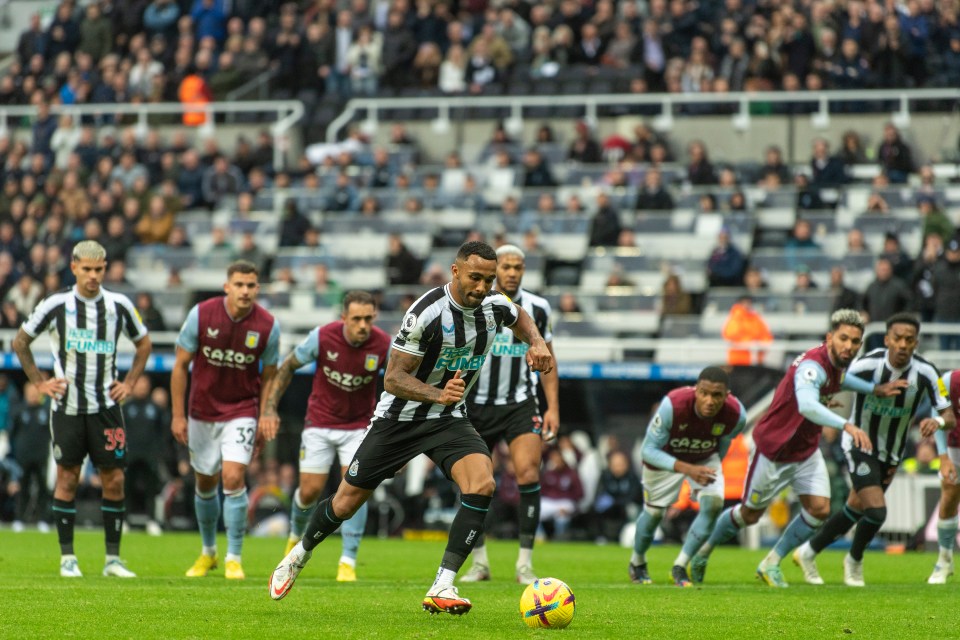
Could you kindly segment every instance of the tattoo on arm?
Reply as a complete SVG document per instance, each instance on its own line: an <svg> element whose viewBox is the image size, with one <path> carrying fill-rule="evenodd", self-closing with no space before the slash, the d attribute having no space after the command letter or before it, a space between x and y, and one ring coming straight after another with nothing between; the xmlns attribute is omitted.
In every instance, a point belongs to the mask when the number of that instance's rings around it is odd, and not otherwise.
<svg viewBox="0 0 960 640"><path fill-rule="evenodd" d="M413 374L420 365L422 357L394 350L389 358L384 380L385 390L400 398L412 401L433 403L437 401L441 394L441 390L425 383L416 378Z"/></svg>
<svg viewBox="0 0 960 640"><path fill-rule="evenodd" d="M276 414L279 401L292 380L294 373L301 365L292 354L286 358L281 366L272 378L272 382L269 386L269 392L265 402L264 411L265 415Z"/></svg>
<svg viewBox="0 0 960 640"><path fill-rule="evenodd" d="M22 369L30 381L36 384L43 381L43 375L38 368L35 362L30 346L32 342L32 338L21 328L15 337L12 345L17 356L20 361Z"/></svg>

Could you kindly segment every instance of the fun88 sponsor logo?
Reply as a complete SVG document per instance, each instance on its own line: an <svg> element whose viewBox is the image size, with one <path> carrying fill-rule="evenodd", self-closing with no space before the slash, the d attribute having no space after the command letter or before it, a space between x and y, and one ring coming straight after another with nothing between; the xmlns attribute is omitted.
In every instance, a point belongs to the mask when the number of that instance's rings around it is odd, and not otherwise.
<svg viewBox="0 0 960 640"><path fill-rule="evenodd" d="M213 348L209 346L203 346L201 351L208 363L214 366L245 369L247 365L252 364L257 358L252 354L247 354L229 349L225 349Z"/></svg>
<svg viewBox="0 0 960 640"><path fill-rule="evenodd" d="M479 370L483 365L486 355L471 356L472 351L472 347L449 347L443 349L440 354L435 365L435 370L446 369L453 371L460 370Z"/></svg>
<svg viewBox="0 0 960 640"><path fill-rule="evenodd" d="M357 375L332 369L328 366L323 366L322 370L328 382L336 387L346 391L354 391L368 384L373 381L374 375Z"/></svg>

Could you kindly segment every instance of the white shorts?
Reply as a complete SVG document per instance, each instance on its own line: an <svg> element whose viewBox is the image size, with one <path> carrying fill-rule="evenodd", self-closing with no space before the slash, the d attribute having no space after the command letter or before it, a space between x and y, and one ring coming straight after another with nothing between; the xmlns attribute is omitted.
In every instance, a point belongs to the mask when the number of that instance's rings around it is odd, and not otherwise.
<svg viewBox="0 0 960 640"><path fill-rule="evenodd" d="M303 429L301 442L299 467L300 473L328 474L333 461L335 453L338 457L341 467L349 465L353 459L367 431L365 428L351 430L312 427Z"/></svg>
<svg viewBox="0 0 960 640"><path fill-rule="evenodd" d="M223 461L235 462L247 466L251 461L257 429L257 420L250 417L242 417L223 422L209 422L197 420L193 418L188 418L188 440L191 465L196 472L205 475L216 475L221 469Z"/></svg>
<svg viewBox="0 0 960 640"><path fill-rule="evenodd" d="M953 462L954 466L958 469L958 478L960 478L960 448L948 447L947 451L949 459ZM943 477L942 473L938 473L939 477L942 481L946 480ZM960 484L959 482L954 484Z"/></svg>
<svg viewBox="0 0 960 640"><path fill-rule="evenodd" d="M754 453L744 490L743 504L752 509L762 510L769 506L786 487L790 486L797 496L807 495L831 498L830 485L828 472L822 454L818 448L808 459L799 462L779 463L771 461L758 451Z"/></svg>
<svg viewBox="0 0 960 640"><path fill-rule="evenodd" d="M722 501L724 497L724 478L722 472L722 465L718 455L714 454L705 460L693 464L709 467L716 471L716 480L708 485L701 485L684 474L678 472L651 468L644 466L642 474L642 479L644 495L644 502L652 507L667 508L676 501L680 493L683 482L686 478L690 485L692 499L698 501L698 494L713 495L718 496Z"/></svg>

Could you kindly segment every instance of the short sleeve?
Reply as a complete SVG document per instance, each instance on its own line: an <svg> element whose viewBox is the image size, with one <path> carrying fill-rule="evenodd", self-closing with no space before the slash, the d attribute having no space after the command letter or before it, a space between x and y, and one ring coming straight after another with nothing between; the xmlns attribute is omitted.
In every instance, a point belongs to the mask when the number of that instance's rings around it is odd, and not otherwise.
<svg viewBox="0 0 960 640"><path fill-rule="evenodd" d="M491 304L494 309L499 310L503 319L502 326L511 327L516 323L519 318L520 312L520 308L505 295L501 293L496 292L487 299Z"/></svg>
<svg viewBox="0 0 960 640"><path fill-rule="evenodd" d="M319 354L319 326L310 331L306 337L294 350L293 355L299 363L304 364L316 361Z"/></svg>
<svg viewBox="0 0 960 640"><path fill-rule="evenodd" d="M48 328L56 315L56 310L59 305L58 299L53 296L49 296L40 302L32 312L29 317L21 326L26 333L32 337L36 337L41 333Z"/></svg>
<svg viewBox="0 0 960 640"><path fill-rule="evenodd" d="M553 320L552 309L549 303L544 299L544 310L546 315L546 319L544 329L542 336L545 342L550 343L553 337L552 330L552 324Z"/></svg>
<svg viewBox="0 0 960 640"><path fill-rule="evenodd" d="M422 357L426 353L427 345L429 341L428 328L431 320L423 314L417 314L411 308L403 317L399 331L393 342L393 348L405 353Z"/></svg>
<svg viewBox="0 0 960 640"><path fill-rule="evenodd" d="M199 310L196 304L188 314L179 333L176 343L177 346L191 353L195 353L198 349L199 335Z"/></svg>
<svg viewBox="0 0 960 640"><path fill-rule="evenodd" d="M123 329L125 333L132 341L136 342L140 340L148 334L148 330L143 321L139 312L130 300L123 296L117 298L117 304L123 309L124 317L124 322Z"/></svg>
<svg viewBox="0 0 960 640"><path fill-rule="evenodd" d="M281 330L279 321L275 319L268 339L267 344L261 356L262 365L268 366L277 365L279 361L279 351Z"/></svg>

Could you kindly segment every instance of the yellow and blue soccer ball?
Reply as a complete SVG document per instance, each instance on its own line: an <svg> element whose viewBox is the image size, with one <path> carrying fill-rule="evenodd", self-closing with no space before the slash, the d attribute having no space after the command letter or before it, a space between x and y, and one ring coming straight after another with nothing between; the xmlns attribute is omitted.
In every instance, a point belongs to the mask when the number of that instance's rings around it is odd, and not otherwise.
<svg viewBox="0 0 960 640"><path fill-rule="evenodd" d="M575 614L575 597L569 586L561 580L554 578L541 578L529 585L522 594L519 607L521 617L525 624L533 628L563 628L569 625Z"/></svg>

